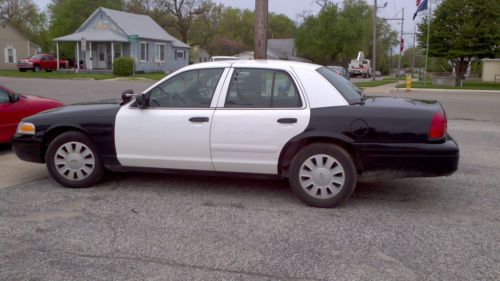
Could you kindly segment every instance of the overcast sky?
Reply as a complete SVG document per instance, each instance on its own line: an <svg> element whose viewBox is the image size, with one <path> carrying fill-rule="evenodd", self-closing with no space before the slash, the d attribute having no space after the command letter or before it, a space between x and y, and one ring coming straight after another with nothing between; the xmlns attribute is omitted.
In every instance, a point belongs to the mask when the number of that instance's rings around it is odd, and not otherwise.
<svg viewBox="0 0 500 281"><path fill-rule="evenodd" d="M386 2L388 3L387 7L379 9L378 17L393 18L404 6L405 12L404 33L413 33L415 24L422 18L425 13L419 13L423 16L418 16L415 21L411 20L416 9L415 0L378 0L378 6L382 6ZM319 10L319 6L315 4L315 0L269 0L269 11L276 13L281 13L286 15L295 21L300 21L298 15L306 10L312 14L317 14ZM222 3L226 6L230 6L245 9L245 8L254 10L255 0L215 0L213 2ZM43 11L50 0L33 0ZM407 34L404 36L406 45L405 48L413 44L413 35ZM393 30L400 32L400 21L388 21L393 26ZM366 0L372 6L374 0ZM340 0L336 0L336 2L343 2ZM401 14L397 15L400 19Z"/></svg>

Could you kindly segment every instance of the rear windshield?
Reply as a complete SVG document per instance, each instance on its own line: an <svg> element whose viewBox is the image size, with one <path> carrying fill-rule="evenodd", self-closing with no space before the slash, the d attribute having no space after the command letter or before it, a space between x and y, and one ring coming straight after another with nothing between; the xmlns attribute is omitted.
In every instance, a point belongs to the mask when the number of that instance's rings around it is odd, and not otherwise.
<svg viewBox="0 0 500 281"><path fill-rule="evenodd" d="M360 89L351 82L327 67L322 67L316 70L324 77L342 94L349 104L353 104L358 103L362 101L363 94L361 89Z"/></svg>

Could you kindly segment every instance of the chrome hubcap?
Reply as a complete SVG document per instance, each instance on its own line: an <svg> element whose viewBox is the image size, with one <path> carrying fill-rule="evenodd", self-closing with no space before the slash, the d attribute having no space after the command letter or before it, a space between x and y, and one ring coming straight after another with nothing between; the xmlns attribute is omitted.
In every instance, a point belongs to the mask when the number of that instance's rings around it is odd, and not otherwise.
<svg viewBox="0 0 500 281"><path fill-rule="evenodd" d="M334 197L338 193L340 192L345 182L345 173L341 164L332 156L324 154L318 154L307 159L302 165L299 174L299 180L302 188L310 195L316 198L322 199L326 199Z"/></svg>
<svg viewBox="0 0 500 281"><path fill-rule="evenodd" d="M82 143L78 142L68 142L59 147L54 157L54 162L58 173L65 178L72 181L79 181L88 177L93 171L95 167L95 156L89 147Z"/></svg>

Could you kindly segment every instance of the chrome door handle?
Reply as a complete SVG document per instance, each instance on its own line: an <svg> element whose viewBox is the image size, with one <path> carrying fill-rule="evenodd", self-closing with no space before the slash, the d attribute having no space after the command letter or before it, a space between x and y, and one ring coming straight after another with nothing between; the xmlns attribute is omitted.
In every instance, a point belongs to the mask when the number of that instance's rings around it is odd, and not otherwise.
<svg viewBox="0 0 500 281"><path fill-rule="evenodd" d="M207 117L192 117L188 120L191 122L195 122L199 123L208 122L209 120L209 118Z"/></svg>
<svg viewBox="0 0 500 281"><path fill-rule="evenodd" d="M287 124L297 123L297 118L281 118L277 120L278 123Z"/></svg>

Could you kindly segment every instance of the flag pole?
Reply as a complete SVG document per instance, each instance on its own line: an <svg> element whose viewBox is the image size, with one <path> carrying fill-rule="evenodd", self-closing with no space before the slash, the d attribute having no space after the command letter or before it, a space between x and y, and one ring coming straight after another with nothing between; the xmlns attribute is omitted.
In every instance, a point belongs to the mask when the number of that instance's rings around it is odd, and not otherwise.
<svg viewBox="0 0 500 281"><path fill-rule="evenodd" d="M429 50L429 40L430 28L432 13L432 2L433 1L429 0L429 15L427 20L428 22L427 30L426 54L425 62L424 75L424 86L426 85L427 77L428 58Z"/></svg>

